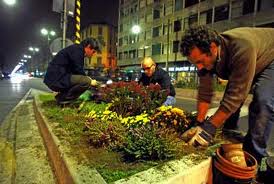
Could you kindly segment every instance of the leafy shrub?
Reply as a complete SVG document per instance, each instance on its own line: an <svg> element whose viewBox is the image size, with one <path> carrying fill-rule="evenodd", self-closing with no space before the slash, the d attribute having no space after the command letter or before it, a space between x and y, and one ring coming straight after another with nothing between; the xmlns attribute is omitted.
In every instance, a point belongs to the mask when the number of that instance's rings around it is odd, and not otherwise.
<svg viewBox="0 0 274 184"><path fill-rule="evenodd" d="M151 122L156 125L160 127L167 128L171 128L175 130L177 131L175 132L181 133L185 132L189 128L191 124L184 111L178 108L173 108L170 106L161 106L161 107L157 109L153 115L151 117Z"/></svg>
<svg viewBox="0 0 274 184"><path fill-rule="evenodd" d="M144 86L140 85L136 82L132 81L133 82L120 82L114 83L105 88L101 89L102 97L103 100L111 104L109 110L115 112L123 117L132 116L138 115L144 112L144 111L149 112L160 106L165 100L167 95L166 91L161 90L160 86L152 84L148 86Z"/></svg>
<svg viewBox="0 0 274 184"><path fill-rule="evenodd" d="M150 122L150 119L147 113L142 113L142 114L135 116L131 116L123 118L122 117L121 123L126 126L129 127L138 127L144 125L145 125Z"/></svg>
<svg viewBox="0 0 274 184"><path fill-rule="evenodd" d="M130 128L127 135L124 147L121 150L124 156L127 161L131 161L143 159L144 160L161 160L174 158L179 154L183 144L186 144L178 138L178 134L172 129L162 128L158 128L160 127L154 125L148 124L148 125L135 128Z"/></svg>
<svg viewBox="0 0 274 184"><path fill-rule="evenodd" d="M126 132L126 128L122 125L121 124L119 120L115 120L111 121L110 120L88 119L85 123L85 131L84 129L85 134L88 138L90 144L96 148L101 147L113 149L120 149L124 144Z"/></svg>

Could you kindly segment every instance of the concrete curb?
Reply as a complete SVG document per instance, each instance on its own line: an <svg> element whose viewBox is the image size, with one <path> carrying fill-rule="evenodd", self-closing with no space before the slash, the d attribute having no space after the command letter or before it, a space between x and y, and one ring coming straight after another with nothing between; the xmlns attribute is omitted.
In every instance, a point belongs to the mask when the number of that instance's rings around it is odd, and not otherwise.
<svg viewBox="0 0 274 184"><path fill-rule="evenodd" d="M136 174L128 178L122 179L113 183L116 184L159 184L199 184L203 183L212 184L212 171L211 167L212 159L211 157L202 161L198 164L193 163L189 155L179 160L174 160L167 163L161 168L154 167Z"/></svg>

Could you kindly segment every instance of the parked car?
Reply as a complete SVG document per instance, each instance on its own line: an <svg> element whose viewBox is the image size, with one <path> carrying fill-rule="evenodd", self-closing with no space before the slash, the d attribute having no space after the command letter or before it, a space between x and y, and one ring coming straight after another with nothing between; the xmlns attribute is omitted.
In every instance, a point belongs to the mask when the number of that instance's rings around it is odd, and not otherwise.
<svg viewBox="0 0 274 184"><path fill-rule="evenodd" d="M1 70L0 71L0 79L1 81L4 77L4 76Z"/></svg>
<svg viewBox="0 0 274 184"><path fill-rule="evenodd" d="M99 70L95 69L85 69L86 75L98 81L103 84L107 84L112 83L112 81L111 77L109 77L104 73Z"/></svg>
<svg viewBox="0 0 274 184"><path fill-rule="evenodd" d="M117 82L118 81L123 81L127 82L134 81L138 82L141 76L141 71L139 70L140 71L135 70L137 71L133 70L121 70L115 74L115 77L113 77L113 81Z"/></svg>

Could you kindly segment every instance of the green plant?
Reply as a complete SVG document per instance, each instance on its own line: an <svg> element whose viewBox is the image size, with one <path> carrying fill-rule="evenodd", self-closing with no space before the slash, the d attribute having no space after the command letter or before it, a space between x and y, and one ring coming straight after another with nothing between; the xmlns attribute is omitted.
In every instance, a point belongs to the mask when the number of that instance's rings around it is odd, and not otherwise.
<svg viewBox="0 0 274 184"><path fill-rule="evenodd" d="M167 95L166 91L161 90L160 86L152 84L148 86L143 86L133 81L129 83L123 82L114 83L106 88L102 89L101 93L103 94L102 99L107 102L111 103L109 110L113 111L122 116L122 117L133 116L138 115L144 112L144 111L149 112L160 106L165 100Z"/></svg>
<svg viewBox="0 0 274 184"><path fill-rule="evenodd" d="M125 159L129 161L140 160L159 160L170 159L175 157L179 154L182 144L185 144L178 138L178 134L172 129L160 128L154 125L148 124L148 125L135 128L130 128L127 135L125 145L121 150L123 154Z"/></svg>
<svg viewBox="0 0 274 184"><path fill-rule="evenodd" d="M156 109L155 113L151 116L151 123L152 123L160 127L169 128L176 130L178 133L182 133L188 129L190 129L189 128L191 124L184 111L178 108L173 108L170 106L161 106L160 108Z"/></svg>
<svg viewBox="0 0 274 184"><path fill-rule="evenodd" d="M113 149L120 149L124 143L124 141L126 133L126 128L122 125L118 119L112 121L104 119L98 120L100 119L88 119L85 123L85 128L84 130L85 134L88 138L90 144L96 148L101 147Z"/></svg>

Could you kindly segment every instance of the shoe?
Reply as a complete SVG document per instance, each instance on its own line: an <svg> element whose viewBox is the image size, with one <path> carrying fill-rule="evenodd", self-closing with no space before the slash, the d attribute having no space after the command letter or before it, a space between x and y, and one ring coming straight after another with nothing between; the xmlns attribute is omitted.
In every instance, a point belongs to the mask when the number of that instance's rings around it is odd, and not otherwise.
<svg viewBox="0 0 274 184"><path fill-rule="evenodd" d="M68 98L66 98L64 93L58 93L55 97L56 101L58 105L66 105L71 103L75 100L74 99Z"/></svg>
<svg viewBox="0 0 274 184"><path fill-rule="evenodd" d="M228 140L232 142L238 143L242 143L244 142L245 134L243 131L231 129L227 129L223 128L222 130L222 134L224 138L224 139Z"/></svg>
<svg viewBox="0 0 274 184"><path fill-rule="evenodd" d="M57 104L60 105L65 105L70 104L74 102L74 100L64 100L60 101L57 101Z"/></svg>
<svg viewBox="0 0 274 184"><path fill-rule="evenodd" d="M273 183L274 173L274 157L270 156L262 158L261 164L259 168L257 173L256 180L259 184L271 184Z"/></svg>

